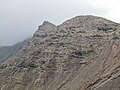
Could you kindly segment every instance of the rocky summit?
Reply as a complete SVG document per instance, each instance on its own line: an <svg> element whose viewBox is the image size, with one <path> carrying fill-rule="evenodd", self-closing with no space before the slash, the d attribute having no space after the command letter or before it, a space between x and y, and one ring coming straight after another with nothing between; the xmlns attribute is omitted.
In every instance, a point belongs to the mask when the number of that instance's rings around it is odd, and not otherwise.
<svg viewBox="0 0 120 90"><path fill-rule="evenodd" d="M92 15L88 15L86 16L78 16L66 21L61 24L57 26L47 21L44 21L42 25L39 26L37 31L34 33L33 37L17 54L10 58L5 62L0 65L0 90L120 90L120 24L111 21L101 17L91 16Z"/></svg>

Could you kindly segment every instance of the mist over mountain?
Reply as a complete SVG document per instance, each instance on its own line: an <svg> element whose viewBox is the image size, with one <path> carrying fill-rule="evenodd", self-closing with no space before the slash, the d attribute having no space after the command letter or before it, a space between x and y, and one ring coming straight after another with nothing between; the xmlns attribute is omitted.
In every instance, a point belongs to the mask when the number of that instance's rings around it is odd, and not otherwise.
<svg viewBox="0 0 120 90"><path fill-rule="evenodd" d="M5 62L0 65L0 89L3 90L119 90L120 84L119 85L120 79L120 28L120 24L106 19L105 18L88 15L84 15L86 16L77 16L73 18L68 20L57 26L47 21L44 21L42 25L39 26L37 31L33 34L33 36L29 41L17 54L12 57L8 58Z"/></svg>
<svg viewBox="0 0 120 90"><path fill-rule="evenodd" d="M23 46L27 43L29 39L27 39L14 45L8 46L1 46L0 49L0 63L2 63L6 61L6 60L14 55L21 49L22 49Z"/></svg>
<svg viewBox="0 0 120 90"><path fill-rule="evenodd" d="M120 0L0 0L0 41L0 45L6 46L15 44L16 43L20 41L22 41L31 36L37 29L36 25L37 27L40 23L41 25L43 21L49 21L57 25L58 25L64 21L65 19L69 19L75 16L80 15L92 15L99 16L110 19L111 20L120 23L120 19L119 21L120 15L120 11L118 10L120 7Z"/></svg>

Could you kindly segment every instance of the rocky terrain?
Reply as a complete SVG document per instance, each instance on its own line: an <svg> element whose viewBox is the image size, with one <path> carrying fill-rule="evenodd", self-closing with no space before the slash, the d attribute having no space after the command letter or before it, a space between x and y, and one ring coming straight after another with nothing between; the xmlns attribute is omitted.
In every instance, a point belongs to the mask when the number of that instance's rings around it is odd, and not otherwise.
<svg viewBox="0 0 120 90"><path fill-rule="evenodd" d="M9 58L16 54L21 48L22 50L22 47L26 44L28 40L27 39L23 41L11 46L1 46L0 49L0 63L2 63L8 59Z"/></svg>
<svg viewBox="0 0 120 90"><path fill-rule="evenodd" d="M3 90L120 90L120 24L111 21L100 17L98 17L87 15L89 16L78 16L66 21L63 23L57 26L47 21L44 21L42 25L39 26L37 31L34 33L33 37L15 56L8 59L7 61L0 65L0 89Z"/></svg>

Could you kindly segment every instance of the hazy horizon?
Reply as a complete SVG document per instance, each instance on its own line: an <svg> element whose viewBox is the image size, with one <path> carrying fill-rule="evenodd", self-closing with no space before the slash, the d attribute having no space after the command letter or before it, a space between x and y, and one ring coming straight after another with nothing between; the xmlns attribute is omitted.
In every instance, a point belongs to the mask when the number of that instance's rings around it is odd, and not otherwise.
<svg viewBox="0 0 120 90"><path fill-rule="evenodd" d="M112 1L106 0L65 0L1 0L0 3L0 41L0 45L11 45L23 40L27 38L32 36L32 34L36 31L38 26L42 24L43 21L48 21L52 23L57 25L70 18L80 15L91 15L103 17L113 21L116 22L120 23L120 11L118 10L120 7L120 1L118 0L110 0Z"/></svg>

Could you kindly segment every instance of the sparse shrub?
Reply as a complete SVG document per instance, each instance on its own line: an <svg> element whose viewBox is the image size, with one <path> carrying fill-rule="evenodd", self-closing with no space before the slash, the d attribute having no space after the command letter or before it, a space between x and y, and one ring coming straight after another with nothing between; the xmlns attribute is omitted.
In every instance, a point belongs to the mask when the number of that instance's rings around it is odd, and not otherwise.
<svg viewBox="0 0 120 90"><path fill-rule="evenodd" d="M114 36L112 39L116 40L114 39L120 39L118 36Z"/></svg>
<svg viewBox="0 0 120 90"><path fill-rule="evenodd" d="M104 37L102 35L96 34L97 35L93 35L93 37Z"/></svg>
<svg viewBox="0 0 120 90"><path fill-rule="evenodd" d="M28 66L28 67L33 68L37 68L38 66L37 65L33 63L29 63Z"/></svg>
<svg viewBox="0 0 120 90"><path fill-rule="evenodd" d="M119 39L119 37L117 33L115 32L111 35L113 35L113 37L112 39L116 40L114 39Z"/></svg>
<svg viewBox="0 0 120 90"><path fill-rule="evenodd" d="M97 28L98 30L107 31L115 31L116 29L114 25L110 24L101 24L103 25L99 25Z"/></svg>
<svg viewBox="0 0 120 90"><path fill-rule="evenodd" d="M87 33L84 31L79 31L76 33Z"/></svg>

